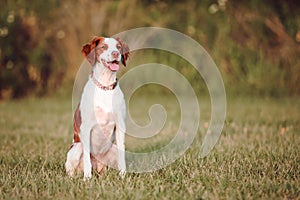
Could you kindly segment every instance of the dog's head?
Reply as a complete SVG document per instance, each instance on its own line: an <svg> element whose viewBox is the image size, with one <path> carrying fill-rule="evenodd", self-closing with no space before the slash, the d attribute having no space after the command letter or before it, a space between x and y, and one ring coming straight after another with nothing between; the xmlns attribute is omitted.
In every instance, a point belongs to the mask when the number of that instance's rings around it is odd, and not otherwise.
<svg viewBox="0 0 300 200"><path fill-rule="evenodd" d="M126 66L126 62L128 58L129 54L129 49L128 45L118 38L110 38L98 37L94 37L89 43L84 45L82 49L82 53L92 66L94 66L96 62L102 63L105 67L109 68L112 71L117 71L119 68L119 62L122 62L123 65Z"/></svg>

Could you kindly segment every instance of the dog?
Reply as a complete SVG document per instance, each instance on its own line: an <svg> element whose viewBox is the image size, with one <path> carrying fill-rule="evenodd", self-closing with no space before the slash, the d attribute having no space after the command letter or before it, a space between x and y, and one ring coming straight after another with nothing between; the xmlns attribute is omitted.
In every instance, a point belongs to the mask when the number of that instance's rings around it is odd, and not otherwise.
<svg viewBox="0 0 300 200"><path fill-rule="evenodd" d="M74 114L73 123L74 135L72 144L67 154L67 159L65 165L66 171L69 176L73 177L76 172L83 172L85 181L92 177L92 168L103 175L103 168L107 165L116 168L120 171L120 175L124 177L126 172L125 153L125 133L126 129L125 124L126 108L124 96L118 84L116 76L120 62L126 67L126 62L129 56L129 50L128 45L118 38L114 38L94 37L90 42L82 47L82 52L85 57L93 68L88 80L83 90L80 102Z"/></svg>

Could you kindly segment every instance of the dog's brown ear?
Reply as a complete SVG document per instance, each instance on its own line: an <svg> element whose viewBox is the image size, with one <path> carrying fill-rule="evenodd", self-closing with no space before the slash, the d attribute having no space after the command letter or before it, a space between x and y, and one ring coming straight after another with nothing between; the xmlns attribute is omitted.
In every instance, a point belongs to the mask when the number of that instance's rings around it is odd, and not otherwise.
<svg viewBox="0 0 300 200"><path fill-rule="evenodd" d="M120 44L122 48L121 47L122 61L121 59L122 64L126 67L126 62L129 56L130 49L129 49L128 45L119 38L115 38Z"/></svg>
<svg viewBox="0 0 300 200"><path fill-rule="evenodd" d="M96 62L96 56L95 49L98 45L99 44L103 42L104 40L104 38L102 37L94 37L91 41L83 46L81 52L82 52L84 56L88 61L91 65L92 66L94 66Z"/></svg>

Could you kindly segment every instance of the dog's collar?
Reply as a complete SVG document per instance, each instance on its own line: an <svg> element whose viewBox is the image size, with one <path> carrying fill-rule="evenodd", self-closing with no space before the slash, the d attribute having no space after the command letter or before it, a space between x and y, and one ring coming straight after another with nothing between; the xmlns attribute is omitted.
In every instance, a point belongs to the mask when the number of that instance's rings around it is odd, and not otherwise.
<svg viewBox="0 0 300 200"><path fill-rule="evenodd" d="M97 80L96 79L94 76L94 72L92 70L91 75L91 77L96 86L101 89L105 91L110 90L114 90L117 85L118 81L117 78L115 82L108 86L105 86L103 85Z"/></svg>

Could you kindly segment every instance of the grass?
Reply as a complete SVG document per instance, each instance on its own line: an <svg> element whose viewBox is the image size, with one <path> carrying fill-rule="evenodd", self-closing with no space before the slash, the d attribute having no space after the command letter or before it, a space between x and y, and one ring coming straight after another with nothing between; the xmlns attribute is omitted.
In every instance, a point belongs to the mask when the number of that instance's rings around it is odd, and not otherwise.
<svg viewBox="0 0 300 200"><path fill-rule="evenodd" d="M169 166L151 173L128 173L122 181L116 170L108 169L103 177L95 174L90 181L84 183L81 176L71 179L65 175L64 166L67 150L72 138L71 129L71 99L52 97L43 99L28 99L17 101L0 102L0 199L300 199L300 139L299 135L300 129L300 109L299 98L283 98L279 99L261 98L236 98L228 100L227 117L223 133L213 152L205 159L199 160L198 155L201 144L201 134L206 130L209 119L209 101L200 102L202 117L199 130L199 136L185 154ZM128 140L126 147L134 149L134 143ZM135 109L133 116L144 116ZM145 99L141 98L136 104L140 106ZM170 125L170 132L175 128Z"/></svg>

